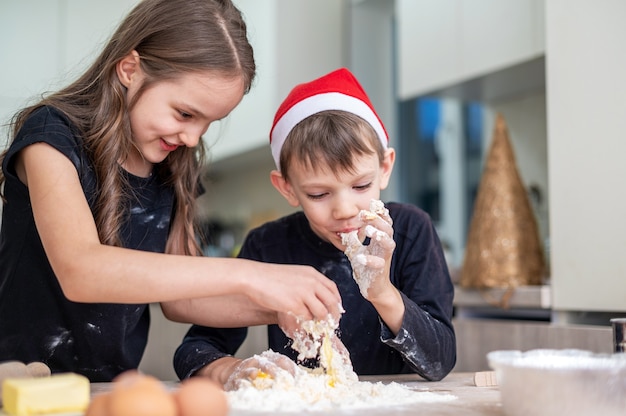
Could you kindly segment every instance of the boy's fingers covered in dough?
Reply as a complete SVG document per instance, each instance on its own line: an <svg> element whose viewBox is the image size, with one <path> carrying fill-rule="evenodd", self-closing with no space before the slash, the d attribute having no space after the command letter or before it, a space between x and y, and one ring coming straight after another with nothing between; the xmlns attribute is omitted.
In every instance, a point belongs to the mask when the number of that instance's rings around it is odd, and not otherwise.
<svg viewBox="0 0 626 416"><path fill-rule="evenodd" d="M393 221L390 215L388 210L385 210L385 212L378 214L381 219L387 224L391 227L393 226Z"/></svg>
<svg viewBox="0 0 626 416"><path fill-rule="evenodd" d="M333 346L333 350L339 353L340 358L341 356L342 362L346 365L352 366L348 349L345 346L345 345L337 335L334 332L331 341Z"/></svg>
<svg viewBox="0 0 626 416"><path fill-rule="evenodd" d="M395 241L387 233L376 228L370 225L365 227L366 234L370 239L369 250L369 254L380 257L385 258L390 258L393 253L395 249Z"/></svg>
<svg viewBox="0 0 626 416"><path fill-rule="evenodd" d="M362 219L363 223L367 225L371 225L381 230L389 233L393 233L393 222L390 216L387 213L386 216L376 215L376 217L368 217Z"/></svg>
<svg viewBox="0 0 626 416"><path fill-rule="evenodd" d="M365 256L365 262L364 266L371 270L384 269L386 264L385 259L381 258L381 257L369 255L370 256Z"/></svg>
<svg viewBox="0 0 626 416"><path fill-rule="evenodd" d="M253 356L242 361L235 369L224 386L225 391L235 390L239 388L243 380L251 381L257 378L276 378L280 372L286 372L293 376L296 371L296 364L289 358L281 354L270 351L266 351L262 356Z"/></svg>

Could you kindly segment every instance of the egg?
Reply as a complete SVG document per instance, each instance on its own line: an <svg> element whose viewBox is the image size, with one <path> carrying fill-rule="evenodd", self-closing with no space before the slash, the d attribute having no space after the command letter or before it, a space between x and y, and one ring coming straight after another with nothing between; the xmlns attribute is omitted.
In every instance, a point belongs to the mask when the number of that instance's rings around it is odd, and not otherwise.
<svg viewBox="0 0 626 416"><path fill-rule="evenodd" d="M86 411L84 416L108 416L108 401L109 393L104 393L96 396L92 398Z"/></svg>
<svg viewBox="0 0 626 416"><path fill-rule="evenodd" d="M214 382L206 378L200 377L194 377L183 381L173 395L177 403L179 412L179 416L227 416L229 408L226 394L220 386Z"/></svg>
<svg viewBox="0 0 626 416"><path fill-rule="evenodd" d="M107 416L138 416L142 415L159 416L177 416L177 409L176 402L173 396L157 378L150 376L136 373L134 374L124 374L117 378L107 400Z"/></svg>
<svg viewBox="0 0 626 416"><path fill-rule="evenodd" d="M127 383L131 383L135 381L141 377L145 376L137 370L126 370L115 377L112 381L114 385L119 387L122 384Z"/></svg>

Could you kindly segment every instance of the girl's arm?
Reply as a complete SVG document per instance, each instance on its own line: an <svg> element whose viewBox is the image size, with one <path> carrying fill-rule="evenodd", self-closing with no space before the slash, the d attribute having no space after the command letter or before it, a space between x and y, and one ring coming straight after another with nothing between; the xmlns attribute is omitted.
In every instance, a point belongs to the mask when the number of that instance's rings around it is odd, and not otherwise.
<svg viewBox="0 0 626 416"><path fill-rule="evenodd" d="M236 294L190 299L184 299L175 301L161 302L161 308L165 316L172 321L184 323L191 322L198 325L217 328L229 328L273 324L278 323L277 313L274 309L265 308L251 301L249 296L241 294Z"/></svg>
<svg viewBox="0 0 626 416"><path fill-rule="evenodd" d="M335 284L312 268L300 266L279 266L238 259L196 257L160 254L104 245L100 243L94 219L85 197L75 168L69 159L46 143L36 143L25 148L17 155L16 168L19 178L28 186L35 222L46 254L64 293L69 299L78 302L134 303L168 302L165 307L192 322L210 311L216 319L238 317L243 320L239 325L247 325L246 319L253 317L270 317L269 311L289 312L308 318L314 317L322 319L341 301ZM228 295L234 302L227 307L218 308L210 305L216 301L210 297ZM298 285L293 285L291 277L296 272L300 277ZM169 303L191 298L206 298L197 300Z"/></svg>

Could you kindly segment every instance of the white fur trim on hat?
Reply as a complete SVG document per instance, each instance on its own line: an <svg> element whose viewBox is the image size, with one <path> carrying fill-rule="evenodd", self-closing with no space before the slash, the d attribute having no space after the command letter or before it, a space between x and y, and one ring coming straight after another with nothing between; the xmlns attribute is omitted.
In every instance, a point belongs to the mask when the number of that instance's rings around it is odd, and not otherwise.
<svg viewBox="0 0 626 416"><path fill-rule="evenodd" d="M331 92L314 95L300 101L294 105L276 122L272 131L271 142L271 149L273 158L277 167L280 168L280 155L282 147L291 130L300 122L311 115L328 110L343 110L354 114L362 118L372 126L380 140L384 148L387 148L388 139L384 128L376 115L366 103L359 99L351 96L336 92Z"/></svg>

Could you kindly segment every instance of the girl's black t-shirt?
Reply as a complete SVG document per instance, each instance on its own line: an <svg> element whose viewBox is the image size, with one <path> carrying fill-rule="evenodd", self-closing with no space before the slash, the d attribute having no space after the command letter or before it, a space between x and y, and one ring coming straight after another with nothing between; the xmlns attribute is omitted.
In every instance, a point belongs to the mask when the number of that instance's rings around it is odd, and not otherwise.
<svg viewBox="0 0 626 416"><path fill-rule="evenodd" d="M82 140L77 130L61 112L51 107L41 107L30 116L11 145L2 165L6 181L4 187L6 201L3 206L0 234L0 361L17 360L27 363L41 360L54 372L74 372L85 375L93 382L109 381L121 372L138 367L146 345L150 320L148 304L80 303L69 301L64 295L44 251L34 220L27 187L16 176L14 161L18 152L31 144L42 142L50 145L70 159L75 167L89 205L93 213L96 198L97 182L92 163L82 145ZM124 221L121 234L124 247L143 251L164 252L173 208L173 190L159 180L156 174L148 178L140 178L127 173L133 196L126 201L128 215Z"/></svg>

